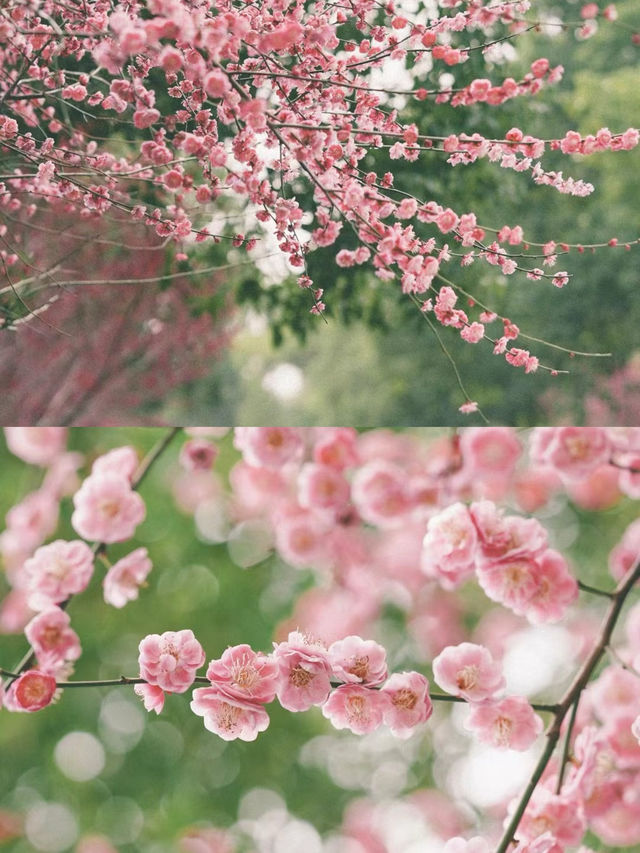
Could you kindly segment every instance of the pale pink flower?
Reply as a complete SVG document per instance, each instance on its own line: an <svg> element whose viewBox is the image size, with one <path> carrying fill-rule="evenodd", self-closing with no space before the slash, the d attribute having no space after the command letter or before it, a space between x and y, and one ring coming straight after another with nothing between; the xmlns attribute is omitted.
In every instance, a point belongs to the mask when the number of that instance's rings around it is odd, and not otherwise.
<svg viewBox="0 0 640 853"><path fill-rule="evenodd" d="M536 588L532 597L527 601L524 614L530 622L536 623L557 621L564 617L567 609L578 597L578 588L577 581L570 572L565 558L557 551L549 549L536 558L536 564L538 568L536 575Z"/></svg>
<svg viewBox="0 0 640 853"><path fill-rule="evenodd" d="M620 480L621 472L612 465L605 464L596 468L585 478L567 483L567 491L573 502L584 508L594 511L606 509L614 505L621 498Z"/></svg>
<svg viewBox="0 0 640 853"><path fill-rule="evenodd" d="M513 853L565 853L565 847L558 842L554 835L550 832L546 832L531 841L524 841L520 843L514 848ZM595 852L582 846L577 853L593 853Z"/></svg>
<svg viewBox="0 0 640 853"><path fill-rule="evenodd" d="M334 690L322 707L322 714L338 729L348 729L354 733L360 735L372 732L382 724L385 711L390 701L388 696L381 691L370 689L361 685L345 684Z"/></svg>
<svg viewBox="0 0 640 853"><path fill-rule="evenodd" d="M356 466L359 461L356 445L357 433L355 429L344 427L336 427L334 428L320 428L317 432L317 437L313 447L313 458L316 463L330 466L340 471Z"/></svg>
<svg viewBox="0 0 640 853"><path fill-rule="evenodd" d="M140 674L147 682L168 692L179 693L185 692L192 685L197 670L205 663L205 652L189 628L175 632L171 631L160 634L147 635L139 644L139 658Z"/></svg>
<svg viewBox="0 0 640 853"><path fill-rule="evenodd" d="M384 713L384 722L397 737L406 738L412 734L415 727L429 719L433 710L432 703L429 696L429 683L426 677L416 672L412 671L392 674L380 691L390 699Z"/></svg>
<svg viewBox="0 0 640 853"><path fill-rule="evenodd" d="M304 711L315 705L321 705L327 698L330 691L330 680L331 668L327 649L319 643L295 631L288 634L288 640L274 645L274 656L278 662L280 678L277 695L280 704L286 709L292 711Z"/></svg>
<svg viewBox="0 0 640 853"><path fill-rule="evenodd" d="M640 770L640 743L632 730L637 718L637 707L625 713L619 713L611 718L607 718L600 734L615 757L617 767L621 769L631 769Z"/></svg>
<svg viewBox="0 0 640 853"><path fill-rule="evenodd" d="M565 480L579 479L586 476L599 466L608 462L612 449L612 445L607 430L603 428L567 427L536 428L530 447L532 458L538 463L551 465Z"/></svg>
<svg viewBox="0 0 640 853"><path fill-rule="evenodd" d="M217 688L209 688L205 687L193 690L193 698L190 704L192 711L196 714L203 717L205 728L227 741L238 739L245 741L254 741L259 733L266 730L269 724L269 718L264 708L249 701L232 700L220 693Z"/></svg>
<svg viewBox="0 0 640 853"><path fill-rule="evenodd" d="M534 558L524 555L516 558L491 563L487 562L477 567L477 577L479 585L490 599L500 603L509 608L519 615L525 615L527 603L531 600L537 589L538 585L537 577L539 572L538 564Z"/></svg>
<svg viewBox="0 0 640 853"><path fill-rule="evenodd" d="M153 711L159 715L164 706L165 693L160 687L148 684L136 684L133 691L142 699L145 709L149 712Z"/></svg>
<svg viewBox="0 0 640 853"><path fill-rule="evenodd" d="M473 707L470 714L464 723L466 729L475 733L480 741L501 749L528 750L543 730L543 721L534 711L524 696L509 696L500 700L484 702Z"/></svg>
<svg viewBox="0 0 640 853"><path fill-rule="evenodd" d="M605 668L601 675L588 686L588 695L596 716L604 723L609 719L620 716L628 716L636 709L640 709L640 679L637 673L627 670L620 666L611 665Z"/></svg>
<svg viewBox="0 0 640 853"><path fill-rule="evenodd" d="M290 491L289 484L282 472L276 468L254 467L241 461L235 464L229 474L229 482L232 489L233 499L233 506L236 517L249 518L256 515L271 514L281 501L288 496Z"/></svg>
<svg viewBox="0 0 640 853"><path fill-rule="evenodd" d="M461 837L455 837L448 840L443 849L442 853L491 853L491 849L489 844L486 840L479 836L475 836L469 839L465 839Z"/></svg>
<svg viewBox="0 0 640 853"><path fill-rule="evenodd" d="M561 485L561 481L557 473L551 468L547 466L535 466L516 474L512 484L517 503L522 510L527 513L532 513L546 505L551 496Z"/></svg>
<svg viewBox="0 0 640 853"><path fill-rule="evenodd" d="M73 499L75 509L72 516L71 523L78 534L89 540L110 543L124 541L133 535L137 526L144 520L146 512L145 504L140 495L132 489L127 479L115 473L106 472L92 475L85 480Z"/></svg>
<svg viewBox="0 0 640 853"><path fill-rule="evenodd" d="M103 580L104 596L105 602L120 609L130 601L138 598L139 588L145 581L152 568L152 564L148 556L147 548L138 548L119 560L110 567Z"/></svg>
<svg viewBox="0 0 640 853"><path fill-rule="evenodd" d="M609 568L613 577L617 580L621 580L633 566L637 564L640 559L640 519L636 519L630 523L626 529L620 542L611 551L609 557Z"/></svg>
<svg viewBox="0 0 640 853"><path fill-rule="evenodd" d="M494 661L488 649L473 643L464 642L458 645L446 647L433 661L433 672L436 683L444 690L453 695L461 696L470 702L479 702L494 697L496 693L504 688L505 684L501 665Z"/></svg>
<svg viewBox="0 0 640 853"><path fill-rule="evenodd" d="M92 475L109 473L118 475L129 481L131 481L138 466L138 455L134 448L130 446L123 446L114 449L96 458L92 466Z"/></svg>
<svg viewBox="0 0 640 853"><path fill-rule="evenodd" d="M242 452L244 460L251 466L274 468L279 468L287 463L300 461L303 451L302 431L298 428L282 427L236 427L234 434L234 445Z"/></svg>
<svg viewBox="0 0 640 853"><path fill-rule="evenodd" d="M42 610L52 604L57 604L65 600L70 596L82 592L87 586L92 576L94 557L92 551L86 543L78 540L67 541L57 540L37 549L33 556L26 561L23 568L26 579L26 586L28 593L28 605L35 610Z"/></svg>
<svg viewBox="0 0 640 853"><path fill-rule="evenodd" d="M549 789L538 786L535 790L518 828L518 838L524 841L531 841L549 831L562 846L577 845L581 840L586 830L586 821L583 807L581 802L572 797L552 793ZM518 803L517 799L510 805L510 811Z"/></svg>
<svg viewBox="0 0 640 853"><path fill-rule="evenodd" d="M330 466L313 463L307 463L302 468L298 476L298 495L301 506L333 516L339 516L345 512L349 504L350 490L349 484L340 471Z"/></svg>
<svg viewBox="0 0 640 853"><path fill-rule="evenodd" d="M67 435L67 429L62 427L5 427L4 432L8 449L15 455L27 463L47 467L63 452L66 445Z"/></svg>
<svg viewBox="0 0 640 853"><path fill-rule="evenodd" d="M386 461L372 461L364 465L356 471L352 483L352 499L359 513L366 522L382 528L398 524L410 507L406 489L406 476L400 467Z"/></svg>
<svg viewBox="0 0 640 853"><path fill-rule="evenodd" d="M9 693L6 698L5 705L11 709L32 712L40 710L50 704L56 691L56 681L53 676L35 669L27 671L12 683ZM7 701L11 695L11 705Z"/></svg>
<svg viewBox="0 0 640 853"><path fill-rule="evenodd" d="M194 438L187 441L182 445L179 457L179 461L183 468L189 471L204 470L210 470L212 467L218 454L218 450L217 446L202 438Z"/></svg>
<svg viewBox="0 0 640 853"><path fill-rule="evenodd" d="M496 561L513 559L524 556L532 557L544 550L547 545L547 532L537 519L527 519L517 516L507 516L490 501L481 501L471 504L469 511L478 533L480 547L478 557L478 564L482 565Z"/></svg>
<svg viewBox="0 0 640 853"><path fill-rule="evenodd" d="M227 648L220 659L211 661L206 673L207 677L223 699L227 698L231 701L250 702L261 704L269 703L275 698L279 677L279 667L274 657L253 651L249 645L243 644Z"/></svg>
<svg viewBox="0 0 640 853"><path fill-rule="evenodd" d="M6 534L11 534L17 536L20 552L30 552L39 545L56 530L59 516L59 501L53 493L42 488L25 496L22 500L11 507L6 515L6 522L7 528L3 534L3 553L5 544Z"/></svg>
<svg viewBox="0 0 640 853"><path fill-rule="evenodd" d="M78 635L70 626L70 616L59 607L49 607L35 616L25 627L25 635L36 655L39 664L45 669L49 669L67 661L77 660L81 654L81 647Z"/></svg>
<svg viewBox="0 0 640 853"><path fill-rule="evenodd" d="M347 682L359 683L370 686L380 685L387 677L386 651L380 644L371 640L363 640L360 636L350 635L331 644L329 648L329 659L335 678Z"/></svg>
<svg viewBox="0 0 640 853"><path fill-rule="evenodd" d="M618 484L622 492L627 496L633 499L640 499L640 453L636 453L632 454L627 454L617 459L619 465L624 466L624 470L619 470Z"/></svg>
<svg viewBox="0 0 640 853"><path fill-rule="evenodd" d="M463 503L452 504L429 520L423 543L421 566L425 574L438 580L445 589L453 589L474 573L477 548L477 533L468 509Z"/></svg>
<svg viewBox="0 0 640 853"><path fill-rule="evenodd" d="M294 507L277 514L274 519L276 549L284 561L297 568L306 568L315 566L324 561L327 551L326 541L328 534L328 528L322 519L310 512Z"/></svg>
<svg viewBox="0 0 640 853"><path fill-rule="evenodd" d="M462 431L460 442L460 449L462 453L465 466L475 473L480 473L484 475L510 475L513 471L522 451L522 446L514 430L507 427L484 427L480 428L467 428Z"/></svg>
<svg viewBox="0 0 640 853"><path fill-rule="evenodd" d="M640 807L640 799L638 795L638 784L640 780L636 777L630 780L618 790L615 800L606 811L589 819L590 827L593 831L609 849L621 847L636 848L640 842L640 824L638 820L638 811Z"/></svg>

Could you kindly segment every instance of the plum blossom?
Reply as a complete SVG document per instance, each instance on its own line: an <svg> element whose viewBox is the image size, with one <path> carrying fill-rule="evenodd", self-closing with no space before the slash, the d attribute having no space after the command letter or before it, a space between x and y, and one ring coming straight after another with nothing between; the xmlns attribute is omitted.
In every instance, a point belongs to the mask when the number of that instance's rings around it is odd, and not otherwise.
<svg viewBox="0 0 640 853"><path fill-rule="evenodd" d="M66 445L67 435L67 429L62 427L4 427L4 433L8 449L15 455L27 463L47 467L63 452Z"/></svg>
<svg viewBox="0 0 640 853"><path fill-rule="evenodd" d="M410 736L416 726L428 720L432 714L433 708L429 695L429 683L426 677L416 672L393 673L380 690L389 697L389 702L384 712L384 722L397 737L406 738Z"/></svg>
<svg viewBox="0 0 640 853"><path fill-rule="evenodd" d="M477 540L477 533L468 509L464 504L458 502L451 505L436 515L429 519L426 534L423 541L421 564L422 570L428 575L437 579L445 589L453 589L472 575L475 567Z"/></svg>
<svg viewBox="0 0 640 853"><path fill-rule="evenodd" d="M80 657L81 647L78 635L70 626L70 616L59 607L49 607L38 614L25 626L25 635L33 650L41 667L45 669L53 669L66 661L73 661Z"/></svg>
<svg viewBox="0 0 640 853"><path fill-rule="evenodd" d="M315 463L307 463L302 468L298 477L298 489L300 505L318 512L323 512L333 516L338 516L346 511L350 496L350 486L340 471L334 467Z"/></svg>
<svg viewBox="0 0 640 853"><path fill-rule="evenodd" d="M72 516L71 523L78 534L89 540L110 543L124 541L133 535L137 526L144 520L146 513L144 501L138 493L132 490L129 481L117 473L109 471L93 474L85 480L73 499L75 509Z"/></svg>
<svg viewBox="0 0 640 853"><path fill-rule="evenodd" d="M352 500L364 520L373 525L381 527L395 526L409 509L409 502L406 490L405 478L401 469L392 463L380 460L365 464L356 471L352 483Z"/></svg>
<svg viewBox="0 0 640 853"><path fill-rule="evenodd" d="M531 456L535 462L552 466L563 479L570 480L579 479L587 475L594 469L608 461L612 448L611 441L606 428L555 427L553 428L539 428L534 431L531 448Z"/></svg>
<svg viewBox="0 0 640 853"><path fill-rule="evenodd" d="M433 661L433 672L436 683L444 690L454 695L460 696L470 702L480 702L493 697L506 686L501 665L494 661L488 649L473 643L464 642L458 645L446 647Z"/></svg>
<svg viewBox="0 0 640 853"><path fill-rule="evenodd" d="M323 645L297 631L289 632L288 640L274 645L274 656L278 663L280 680L277 692L278 701L286 709L292 711L306 711L313 705L320 705L326 701L330 691L330 683L331 667L328 651Z"/></svg>
<svg viewBox="0 0 640 853"><path fill-rule="evenodd" d="M138 455L134 448L130 446L121 446L105 453L95 459L92 466L92 475L96 475L109 473L118 475L129 481L132 480L138 465Z"/></svg>
<svg viewBox="0 0 640 853"><path fill-rule="evenodd" d="M138 548L119 560L110 567L103 581L104 595L105 602L120 609L130 601L137 599L140 586L143 585L152 567L146 548Z"/></svg>
<svg viewBox="0 0 640 853"><path fill-rule="evenodd" d="M269 717L263 707L250 701L232 700L223 696L214 688L205 687L194 690L190 707L195 714L204 718L204 727L227 741L238 739L245 741L254 741L259 733L266 730L269 724Z"/></svg>
<svg viewBox="0 0 640 853"><path fill-rule="evenodd" d="M164 706L165 693L160 687L148 684L136 684L133 691L142 699L145 709L149 712L153 711L159 715Z"/></svg>
<svg viewBox="0 0 640 853"><path fill-rule="evenodd" d="M278 468L290 462L295 462L299 460L303 451L302 433L299 428L276 427L237 427L234 432L234 444L242 452L244 460L251 466L274 468Z"/></svg>
<svg viewBox="0 0 640 853"><path fill-rule="evenodd" d="M364 686L353 684L346 684L340 686L333 691L322 707L322 714L338 729L348 729L354 733L361 735L369 733L380 727L383 721L384 714L389 702L389 697L381 691L370 689Z"/></svg>
<svg viewBox="0 0 640 853"><path fill-rule="evenodd" d="M543 721L533 710L526 698L521 696L509 696L496 701L489 700L474 706L464 724L466 729L476 734L479 740L501 749L527 750L541 733L543 729Z"/></svg>
<svg viewBox="0 0 640 853"><path fill-rule="evenodd" d="M187 471L206 470L210 470L212 467L218 454L218 449L216 445L203 438L192 438L184 443L180 451L179 462Z"/></svg>
<svg viewBox="0 0 640 853"><path fill-rule="evenodd" d="M155 634L147 635L139 644L139 658L140 676L150 684L159 687L166 692L177 693L185 692L193 683L196 672L205 662L205 653L202 647L190 629L166 632L161 635Z"/></svg>
<svg viewBox="0 0 640 853"><path fill-rule="evenodd" d="M332 643L328 650L330 662L334 676L338 679L347 682L359 683L369 686L378 686L387 678L386 651L381 645L371 640L364 640L358 636L351 635Z"/></svg>
<svg viewBox="0 0 640 853"><path fill-rule="evenodd" d="M547 788L538 786L534 792L518 828L518 835L520 839L530 842L546 832L550 832L558 843L564 846L575 845L580 842L586 830L586 820L583 806L580 801L568 796L555 794ZM510 806L510 810L517 804L515 799Z"/></svg>
<svg viewBox="0 0 640 853"><path fill-rule="evenodd" d="M87 587L93 573L94 554L87 544L79 540L57 540L37 549L33 556L25 561L23 569L26 580L29 606L35 610L42 610L53 604L59 604L70 596L80 593Z"/></svg>
<svg viewBox="0 0 640 853"><path fill-rule="evenodd" d="M211 660L206 675L222 699L259 704L269 703L275 698L279 679L279 667L274 657L253 651L249 645L243 644L227 648L219 660Z"/></svg>
<svg viewBox="0 0 640 853"><path fill-rule="evenodd" d="M12 684L5 698L5 706L11 710L34 712L40 710L50 704L56 692L56 679L51 675L36 669L30 669L18 677Z"/></svg>

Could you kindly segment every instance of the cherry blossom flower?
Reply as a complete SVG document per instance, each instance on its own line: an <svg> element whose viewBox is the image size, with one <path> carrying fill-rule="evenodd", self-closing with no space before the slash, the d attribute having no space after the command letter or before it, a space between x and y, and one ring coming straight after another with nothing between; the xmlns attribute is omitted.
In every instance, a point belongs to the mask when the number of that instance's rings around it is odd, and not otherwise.
<svg viewBox="0 0 640 853"><path fill-rule="evenodd" d="M25 626L25 635L37 657L38 662L43 669L55 668L59 664L79 658L81 653L81 647L78 635L70 626L70 618L68 614L58 607L49 607L38 614Z"/></svg>
<svg viewBox="0 0 640 853"><path fill-rule="evenodd" d="M464 723L465 728L475 734L479 740L501 749L528 750L543 730L543 721L533 710L526 698L521 696L509 696L496 701L489 700L474 706Z"/></svg>
<svg viewBox="0 0 640 853"><path fill-rule="evenodd" d="M5 706L13 710L33 712L40 710L50 704L56 691L56 679L51 675L36 669L31 669L21 674L12 684L9 692L5 698ZM11 696L11 703L8 701Z"/></svg>
<svg viewBox="0 0 640 853"><path fill-rule="evenodd" d="M505 684L501 666L494 661L488 649L473 643L464 642L456 646L448 646L435 658L432 664L435 682L444 690L454 695L460 696L471 702L479 702L494 697L496 693L504 688Z"/></svg>
<svg viewBox="0 0 640 853"><path fill-rule="evenodd" d="M330 682L331 666L327 649L319 643L294 630L289 634L288 640L274 645L274 656L278 663L280 679L277 694L280 704L286 709L292 711L306 711L313 705L319 705L325 702L330 692Z"/></svg>
<svg viewBox="0 0 640 853"><path fill-rule="evenodd" d="M350 488L348 482L340 472L335 467L313 463L307 463L302 468L298 476L298 493L301 506L309 508L317 512L324 512L332 516L338 516L346 511L350 496Z"/></svg>
<svg viewBox="0 0 640 853"><path fill-rule="evenodd" d="M297 428L277 427L239 427L234 430L234 444L242 453L245 460L249 465L261 467L278 468L289 462L294 462L300 459L303 448L301 431Z"/></svg>
<svg viewBox="0 0 640 853"><path fill-rule="evenodd" d="M269 724L269 719L268 715L262 706L249 701L233 700L223 695L215 688L204 687L193 690L193 698L190 704L192 711L199 716L203 716L205 728L227 741L238 739L245 741L254 741L259 733L266 730Z"/></svg>
<svg viewBox="0 0 640 853"><path fill-rule="evenodd" d="M459 502L449 506L429 520L423 544L421 567L426 574L439 580L444 588L453 589L473 574L475 566L477 539L477 533L467 507Z"/></svg>
<svg viewBox="0 0 640 853"><path fill-rule="evenodd" d="M124 541L133 535L137 526L144 520L146 513L144 501L139 494L131 489L131 485L124 477L112 472L101 472L87 477L73 499L75 509L72 516L71 523L78 534L89 540L110 543Z"/></svg>
<svg viewBox="0 0 640 853"><path fill-rule="evenodd" d="M185 442L182 446L179 459L181 465L188 471L203 470L210 470L218 454L218 449L215 445L203 438L195 438Z"/></svg>
<svg viewBox="0 0 640 853"><path fill-rule="evenodd" d="M552 466L562 477L569 480L582 478L600 465L608 461L611 450L611 443L606 429L598 428L558 427L536 429L534 433L531 454L535 462Z"/></svg>
<svg viewBox="0 0 640 853"><path fill-rule="evenodd" d="M157 714L160 714L164 706L165 693L160 687L148 684L136 684L133 691L142 699L145 709L149 712L153 711Z"/></svg>
<svg viewBox="0 0 640 853"><path fill-rule="evenodd" d="M232 701L251 702L258 704L270 703L275 698L279 677L279 667L274 657L254 652L248 644L243 644L227 648L221 658L210 662L206 675L223 699L227 698Z"/></svg>
<svg viewBox="0 0 640 853"><path fill-rule="evenodd" d="M57 457L63 452L66 445L67 435L66 427L5 427L4 432L8 449L16 456L28 463L46 467L52 464Z"/></svg>
<svg viewBox="0 0 640 853"><path fill-rule="evenodd" d="M360 685L352 684L344 684L332 691L328 699L322 706L322 713L332 724L337 729L348 729L354 733L361 735L372 732L382 725L384 714L389 702L389 697L381 691L374 690Z"/></svg>
<svg viewBox="0 0 640 853"><path fill-rule="evenodd" d="M152 685L159 687L166 692L177 693L185 692L193 683L196 672L205 662L205 652L189 628L175 632L171 631L160 634L148 634L139 644L139 658L140 676Z"/></svg>
<svg viewBox="0 0 640 853"><path fill-rule="evenodd" d="M381 645L371 640L364 640L358 636L351 635L332 643L328 650L330 663L335 678L347 682L359 683L369 686L379 685L387 678L386 651Z"/></svg>
<svg viewBox="0 0 640 853"><path fill-rule="evenodd" d="M37 549L33 556L26 561L23 568L28 594L28 605L35 610L42 610L53 604L59 604L70 596L82 592L87 586L93 573L94 555L87 544L78 540L69 541L58 540Z"/></svg>
<svg viewBox="0 0 640 853"><path fill-rule="evenodd" d="M109 474L116 474L131 482L138 465L138 455L134 448L130 446L123 446L114 449L96 458L92 466L92 475Z"/></svg>
<svg viewBox="0 0 640 853"><path fill-rule="evenodd" d="M105 602L120 609L129 602L138 598L139 589L144 583L152 567L146 548L138 548L115 563L110 567L103 581L104 595Z"/></svg>
<svg viewBox="0 0 640 853"><path fill-rule="evenodd" d="M390 698L384 713L384 722L398 738L409 738L416 726L428 720L432 713L433 709L429 694L429 682L424 676L416 672L393 673L380 690Z"/></svg>

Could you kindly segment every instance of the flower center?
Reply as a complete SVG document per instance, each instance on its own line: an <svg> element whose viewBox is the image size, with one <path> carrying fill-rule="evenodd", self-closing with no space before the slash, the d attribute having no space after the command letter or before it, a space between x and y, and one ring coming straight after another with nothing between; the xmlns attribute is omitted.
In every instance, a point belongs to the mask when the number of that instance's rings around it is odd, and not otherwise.
<svg viewBox="0 0 640 853"><path fill-rule="evenodd" d="M289 676L289 680L296 688L303 688L308 686L315 676L298 664L290 670Z"/></svg>
<svg viewBox="0 0 640 853"><path fill-rule="evenodd" d="M412 690L408 688L402 688L392 697L392 704L397 707L407 710L412 710L415 706L417 702L417 694Z"/></svg>
<svg viewBox="0 0 640 853"><path fill-rule="evenodd" d="M478 667L474 665L464 666L457 674L456 683L460 690L468 690L474 688L478 682Z"/></svg>

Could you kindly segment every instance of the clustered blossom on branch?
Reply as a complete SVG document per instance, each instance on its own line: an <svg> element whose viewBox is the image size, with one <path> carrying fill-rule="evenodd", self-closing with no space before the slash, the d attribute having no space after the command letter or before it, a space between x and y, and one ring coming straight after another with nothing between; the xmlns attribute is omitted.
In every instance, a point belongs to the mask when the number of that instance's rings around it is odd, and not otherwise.
<svg viewBox="0 0 640 853"><path fill-rule="evenodd" d="M2 661L5 684L1 701L7 710L38 712L75 686L132 685L149 711L162 712L166 694L192 693L191 708L208 729L226 740L253 740L270 725L266 706L274 702L294 713L317 707L333 726L362 736L383 726L402 739L426 729L436 701L466 704L463 727L480 741L499 749L526 750L542 741L543 713L548 723L541 753L528 790L503 806L504 834L495 847L486 837L463 837L456 825L442 832L446 853L561 853L580 844L588 829L612 847L640 844L637 816L640 786L640 602L622 611L640 579L640 535L637 518L610 552L611 590L591 586L587 567L570 565L535 512L563 494L586 511L605 509L624 499L638 500L640 472L640 430L613 428L469 429L425 441L421 434L324 428L245 427L234 430L233 441L241 457L229 471L227 492L212 471L225 429L191 429L178 456L184 473L171 480L175 498L206 534L208 513L226 516L229 544L259 528L280 560L323 581L299 597L290 621L277 629L272 652L264 653L244 643L229 647L198 676L207 659L204 647L189 628L147 635L139 643L139 676L85 682L69 680L82 649L66 608L85 592L98 563L105 563L104 600L118 608L126 605L152 573L148 550L139 547L111 565L108 543L129 541L144 517L144 500L137 490L149 466L177 432L173 429L142 464L132 447L119 447L95 459L83 484L75 478L84 461L66 450L64 429L7 429L8 447L23 460L46 469L41 487L9 512L0 545L12 590L0 609L1 630L25 633L31 652L13 671ZM503 670L501 632L518 631L523 624L561 620L579 641L581 663L564 693L543 704L510 692ZM371 638L386 601L402 607L418 658L428 664L441 693L430 690L427 675L400 665L390 673L385 647ZM496 629L464 628L454 592L464 585L479 587L495 603ZM73 497L72 524L79 537L97 537L91 541L54 539L60 500ZM572 608L580 590L607 605L598 628L594 613L576 614ZM362 841L361 823L345 814L344 837ZM624 636L612 634L620 620Z"/></svg>
<svg viewBox="0 0 640 853"><path fill-rule="evenodd" d="M519 79L499 74L491 64L491 45L541 29L530 0L431 2L410 15L396 4L359 0L344 7L325 2L231 4L225 0L150 0L114 7L102 0L75 5L46 0L25 4L13 0L0 11L0 51L4 72L0 85L0 145L10 166L0 178L2 265L13 286L26 295L34 279L12 234L16 220L26 227L46 207L96 223L116 212L151 227L159 237L176 242L180 259L189 243L211 239L249 250L258 244L269 226L301 287L310 289L313 313L322 313L324 282L313 283L305 261L311 248L333 245L342 231L352 233L354 248L339 251L338 266L370 263L381 281L394 281L441 324L456 329L469 344L485 339L511 364L531 372L539 367L538 357L515 345L519 327L485 308L471 315L455 304L463 292L440 272L457 257L464 266L479 257L507 276L519 271L533 279L546 278L559 288L569 281L569 272L543 271L537 258L548 268L572 248L558 237L534 244L515 222L494 229L479 223L473 210L453 210L444 199L417 199L394 188L393 160L416 161L423 152L442 153L451 166L468 165L484 157L503 168L529 173L533 182L583 197L594 189L589 183L543 167L542 158L548 150L567 156L631 150L638 145L639 130L602 128L584 137L573 129L547 141L514 126L500 139L458 132L433 137L388 103L390 95L424 103L429 116L442 104L462 109L477 104L490 111L515 97L532 97L562 79L563 68L539 56ZM212 233L212 210L231 219L239 204L259 222L247 232ZM595 20L615 21L615 6L583 5L580 37L593 35ZM398 90L376 83L388 61L402 64L409 83ZM470 79L464 67L473 50L486 58L488 76ZM505 327L491 338L486 328L498 319ZM629 245L620 238L607 236L601 246ZM370 152L381 152L373 168L365 160ZM311 200L302 203L301 184L311 191ZM52 287L58 279L55 264L49 276ZM111 130L115 144L103 139Z"/></svg>

